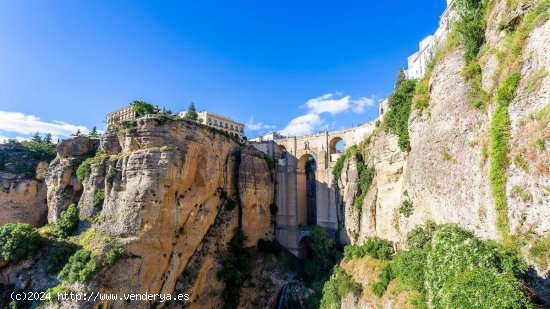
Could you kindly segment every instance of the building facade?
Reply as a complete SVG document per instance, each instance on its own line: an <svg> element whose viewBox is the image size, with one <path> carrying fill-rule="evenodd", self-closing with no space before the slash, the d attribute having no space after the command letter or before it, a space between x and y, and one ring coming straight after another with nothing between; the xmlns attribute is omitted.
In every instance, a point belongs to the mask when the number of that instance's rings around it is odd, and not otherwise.
<svg viewBox="0 0 550 309"><path fill-rule="evenodd" d="M108 114L107 115L107 121L108 125L110 125L124 121L131 121L136 119L136 114L133 110L131 106L132 105L128 105L112 112Z"/></svg>
<svg viewBox="0 0 550 309"><path fill-rule="evenodd" d="M275 132L272 132L262 135L250 140L250 141L257 142L272 141L285 138L286 137L282 135L277 132L273 131Z"/></svg>
<svg viewBox="0 0 550 309"><path fill-rule="evenodd" d="M447 36L450 28L451 22L455 16L455 13L453 5L454 0L447 0L447 6L443 14L441 15L438 28L435 33L424 38L419 44L419 50L410 56L408 58L408 67L405 73L408 79L422 79L426 73L428 65L435 55L437 49Z"/></svg>
<svg viewBox="0 0 550 309"><path fill-rule="evenodd" d="M245 125L234 120L228 117L223 116L210 112L205 111L197 112L198 116L198 121L209 126L222 130L230 134L239 138L244 138L244 133ZM178 115L179 117L184 118L187 112L180 112Z"/></svg>

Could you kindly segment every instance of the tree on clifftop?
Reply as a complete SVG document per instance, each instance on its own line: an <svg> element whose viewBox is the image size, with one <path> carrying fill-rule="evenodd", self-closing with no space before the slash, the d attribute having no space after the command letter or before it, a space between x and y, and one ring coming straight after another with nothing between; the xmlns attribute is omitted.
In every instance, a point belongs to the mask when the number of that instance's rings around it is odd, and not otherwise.
<svg viewBox="0 0 550 309"><path fill-rule="evenodd" d="M195 122L198 118L198 114L197 114L195 106L193 102L191 102L185 115L185 119L195 120Z"/></svg>

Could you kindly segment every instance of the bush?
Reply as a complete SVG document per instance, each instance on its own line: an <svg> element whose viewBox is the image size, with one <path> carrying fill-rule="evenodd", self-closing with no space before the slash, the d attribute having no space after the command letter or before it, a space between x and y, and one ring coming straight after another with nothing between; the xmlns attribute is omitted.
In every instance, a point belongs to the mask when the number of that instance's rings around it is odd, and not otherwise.
<svg viewBox="0 0 550 309"><path fill-rule="evenodd" d="M244 248L247 237L241 229L237 228L233 237L229 243L229 254L222 262L222 269L217 273L217 277L224 282L225 286L222 296L224 303L224 308L236 308L239 302L240 295L239 291L242 285L248 276L250 271L249 257Z"/></svg>
<svg viewBox="0 0 550 309"><path fill-rule="evenodd" d="M483 0L457 0L455 3L455 8L459 15L459 19L456 24L456 28L460 36L461 44L465 51L464 57L467 63L468 63L476 58L485 40L485 25L483 13Z"/></svg>
<svg viewBox="0 0 550 309"><path fill-rule="evenodd" d="M136 115L136 117L145 116L143 115L152 114L156 114L158 111L153 105L148 103L144 101L132 101L134 102L130 103L132 110Z"/></svg>
<svg viewBox="0 0 550 309"><path fill-rule="evenodd" d="M416 80L405 80L396 89L394 93L389 98L389 110L385 116L386 126L386 131L398 135L398 142L399 146L402 151L409 151L410 147L408 127L408 123L412 102L415 92L416 84Z"/></svg>
<svg viewBox="0 0 550 309"><path fill-rule="evenodd" d="M335 267L334 272L330 280L325 283L323 289L323 294L322 298L320 302L320 308L340 308L342 298L351 293L358 297L361 293L361 286L354 281L352 277L345 272L341 267Z"/></svg>
<svg viewBox="0 0 550 309"><path fill-rule="evenodd" d="M316 225L311 232L308 239L308 244L311 251L311 255L304 263L305 278L307 282L324 281L328 278L333 267L338 259L337 253L324 228Z"/></svg>
<svg viewBox="0 0 550 309"><path fill-rule="evenodd" d="M69 258L80 248L75 244L64 241L60 241L53 244L45 258L44 261L46 272L50 275L54 275L60 272L69 260Z"/></svg>
<svg viewBox="0 0 550 309"><path fill-rule="evenodd" d="M430 307L444 307L467 308L469 303L461 297L455 298L454 294L464 290L468 284L476 284L471 287L479 291L471 295L488 295L494 299L500 298L504 300L512 298L520 304L524 302L524 296L519 298L517 293L507 295L506 293L513 291L521 291L521 285L517 279L510 280L515 276L519 276L525 272L526 266L518 256L493 242L484 242L475 237L472 233L463 230L453 225L442 225L434 234L429 249L425 271L425 284ZM486 275L486 271L493 273L491 282L477 279ZM503 290L493 290L497 287L506 288ZM472 271L481 273L472 275ZM473 299L471 301L477 302L479 300Z"/></svg>
<svg viewBox="0 0 550 309"><path fill-rule="evenodd" d="M344 257L349 260L362 258L365 256L369 256L376 259L389 260L393 251L393 247L391 242L387 240L379 238L369 238L361 245L352 245L344 247Z"/></svg>
<svg viewBox="0 0 550 309"><path fill-rule="evenodd" d="M343 154L341 154L338 158L333 169L332 173L335 180L338 181L340 180L342 171L344 167L345 159L346 161L346 156Z"/></svg>
<svg viewBox="0 0 550 309"><path fill-rule="evenodd" d="M98 189L94 195L93 202L93 207L95 208L102 209L105 197L105 193L104 189Z"/></svg>
<svg viewBox="0 0 550 309"><path fill-rule="evenodd" d="M105 260L107 264L112 266L113 265L124 255L124 249L120 247L116 247L109 250L106 255L106 260Z"/></svg>
<svg viewBox="0 0 550 309"><path fill-rule="evenodd" d="M60 237L66 237L70 235L76 228L78 224L78 211L75 205L71 204L67 210L61 212L60 216L55 223L55 228L56 234Z"/></svg>
<svg viewBox="0 0 550 309"><path fill-rule="evenodd" d="M550 235L546 236L546 237L539 239L530 247L529 251L529 255L535 262L538 266L544 269L548 268L550 265Z"/></svg>
<svg viewBox="0 0 550 309"><path fill-rule="evenodd" d="M36 228L29 224L21 223L10 224L12 223L0 226L0 251L2 259L3 259L11 263L16 263L33 254L39 249L42 243L42 240Z"/></svg>
<svg viewBox="0 0 550 309"><path fill-rule="evenodd" d="M375 175L375 171L374 167L369 167L360 162L357 162L357 165L359 177L358 182L359 196L355 199L354 204L355 209L361 213L364 200L372 183L373 179Z"/></svg>
<svg viewBox="0 0 550 309"><path fill-rule="evenodd" d="M78 181L83 182L84 180L85 179L90 176L91 172L91 165L93 161L93 158L88 158L80 164L77 169L76 173Z"/></svg>
<svg viewBox="0 0 550 309"><path fill-rule="evenodd" d="M95 257L88 250L82 249L77 251L74 255L69 258L69 262L65 265L59 274L58 278L62 281L71 282L77 282L84 283L90 280L93 275L97 269L97 262Z"/></svg>
<svg viewBox="0 0 550 309"><path fill-rule="evenodd" d="M427 254L426 250L418 249L415 248L405 252L401 252L397 254L394 260L394 268L395 272L405 286L410 289L422 292L424 291L424 283L425 279L424 274L424 267L426 263Z"/></svg>
<svg viewBox="0 0 550 309"><path fill-rule="evenodd" d="M468 270L455 277L453 281L448 282L443 288L442 298L441 303L443 308L530 308L532 307L521 286L513 276L508 274L501 275L489 269L475 269Z"/></svg>
<svg viewBox="0 0 550 309"><path fill-rule="evenodd" d="M399 209L399 213L400 213L407 218L413 213L413 205L411 201L409 200L404 200L401 205Z"/></svg>
<svg viewBox="0 0 550 309"><path fill-rule="evenodd" d="M407 245L412 249L416 248L418 249L422 249L429 245L430 245L433 235L437 229L438 226L432 221L429 221L423 225L420 225L416 227L410 232L407 235Z"/></svg>
<svg viewBox="0 0 550 309"><path fill-rule="evenodd" d="M383 267L381 272L379 276L379 281L373 284L371 288L372 292L378 297L382 297L391 281L395 278L395 273L393 269L393 264L391 263L386 263Z"/></svg>

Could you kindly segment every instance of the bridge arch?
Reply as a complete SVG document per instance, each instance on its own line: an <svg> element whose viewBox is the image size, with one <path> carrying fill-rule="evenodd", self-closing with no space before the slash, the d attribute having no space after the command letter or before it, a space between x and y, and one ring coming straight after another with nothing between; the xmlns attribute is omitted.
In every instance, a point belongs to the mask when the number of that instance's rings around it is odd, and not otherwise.
<svg viewBox="0 0 550 309"><path fill-rule="evenodd" d="M297 200L298 224L302 226L312 226L317 224L317 212L316 197L317 181L315 177L317 166L317 161L314 155L306 153L299 158L297 166Z"/></svg>
<svg viewBox="0 0 550 309"><path fill-rule="evenodd" d="M331 162L336 161L337 158L339 153L341 153L346 145L346 143L342 137L339 136L335 136L330 139L328 147L329 154L328 152L329 160Z"/></svg>

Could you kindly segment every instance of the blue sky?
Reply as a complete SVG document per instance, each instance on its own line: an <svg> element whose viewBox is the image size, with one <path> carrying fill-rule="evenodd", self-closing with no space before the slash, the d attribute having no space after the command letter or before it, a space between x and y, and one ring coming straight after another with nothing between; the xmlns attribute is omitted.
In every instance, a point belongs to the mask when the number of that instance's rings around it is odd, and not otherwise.
<svg viewBox="0 0 550 309"><path fill-rule="evenodd" d="M144 100L175 111L184 110L192 100L199 110L205 109L228 116L249 125L246 134L250 137L272 130L281 130L288 134L298 134L305 131L335 130L365 122L377 117L377 100L391 93L398 68L406 65L406 57L417 49L418 41L435 30L446 3L442 0L348 1L278 0L232 1L135 1L126 0L59 1L0 0L0 137L28 137L32 131L50 132L62 137L79 128L84 131L94 125L103 130L105 114L134 100Z"/></svg>

